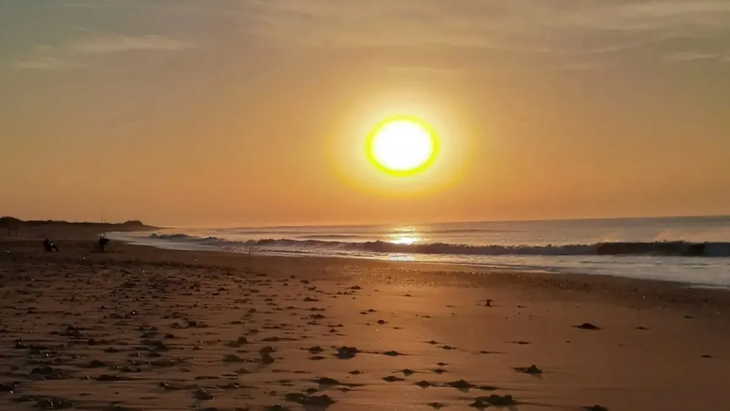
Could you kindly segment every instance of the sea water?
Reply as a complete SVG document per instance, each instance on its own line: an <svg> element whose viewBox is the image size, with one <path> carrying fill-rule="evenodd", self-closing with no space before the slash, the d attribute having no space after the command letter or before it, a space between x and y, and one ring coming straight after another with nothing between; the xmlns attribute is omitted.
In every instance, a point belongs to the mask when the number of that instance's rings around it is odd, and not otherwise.
<svg viewBox="0 0 730 411"><path fill-rule="evenodd" d="M606 275L681 282L699 286L730 287L730 216L713 217L691 217L505 222L467 222L417 225L355 226L307 226L240 228L171 228L153 232L111 233L109 238L164 248L187 250L213 250L248 253L300 256L330 256L475 265L493 268L593 275Z"/></svg>

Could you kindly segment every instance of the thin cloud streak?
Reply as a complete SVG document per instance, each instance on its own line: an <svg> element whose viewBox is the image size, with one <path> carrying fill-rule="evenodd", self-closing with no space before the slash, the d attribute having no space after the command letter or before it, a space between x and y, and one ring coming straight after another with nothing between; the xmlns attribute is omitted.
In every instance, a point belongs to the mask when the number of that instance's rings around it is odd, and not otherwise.
<svg viewBox="0 0 730 411"><path fill-rule="evenodd" d="M28 54L12 64L15 68L37 70L48 70L80 68L85 66L74 59L82 55L94 55L129 52L170 52L181 51L193 47L191 44L159 35L134 36L116 35L108 35L78 39L62 45L43 45L35 46Z"/></svg>
<svg viewBox="0 0 730 411"><path fill-rule="evenodd" d="M79 68L83 66L75 64L57 58L48 56L40 56L38 57L28 57L20 60L13 63L13 66L20 69L35 70L55 70Z"/></svg>
<svg viewBox="0 0 730 411"><path fill-rule="evenodd" d="M306 48L324 56L345 56L360 55L365 59L390 54L389 50L403 49L410 55L433 56L472 53L453 60L490 61L499 57L531 60L535 58L562 59L565 67L599 67L602 63L611 64L625 60L626 55L646 51L645 55L660 62L671 62L673 58L666 58L668 49L677 48L672 42L685 41L705 42L730 37L730 2L723 0L563 0L470 0L446 2L442 0L370 0L366 2L351 0L283 0L197 1L187 0L154 2L101 0L93 2L64 3L57 6L69 8L118 9L120 13L150 13L181 19L179 24L194 24L198 16L214 16L233 20L243 29L224 41L233 41L235 36L249 36L255 42L277 52L294 53ZM77 40L39 57L38 62L51 57L61 60L73 59L74 54L99 54L135 51L181 51L193 46L161 35L139 36L118 35ZM427 68L430 62L424 59L423 63Z"/></svg>
<svg viewBox="0 0 730 411"><path fill-rule="evenodd" d="M183 42L158 35L138 36L127 36L119 35L117 36L112 36L82 39L67 45L66 48L74 52L79 53L97 54L136 51L178 51L186 49L191 46Z"/></svg>
<svg viewBox="0 0 730 411"><path fill-rule="evenodd" d="M711 53L692 51L687 52L683 52L671 53L666 57L666 61L680 63L713 60L721 62L728 62L730 58L730 53L725 54L721 53Z"/></svg>
<svg viewBox="0 0 730 411"><path fill-rule="evenodd" d="M730 2L723 0L605 0L600 2L567 0L475 0L459 2L444 2L440 0L371 0L365 3L352 0L323 0L315 3L298 0L245 1L252 13L246 20L255 24L258 32L286 47L304 47L341 53L366 52L381 48L411 48L414 53L438 50L444 54L453 54L465 51L509 57L517 55L567 58L566 67L599 67L601 63L594 60L600 56L610 65L622 59L624 55L645 50L644 57L661 62L668 48L676 47L673 43L690 41L701 42L730 37ZM576 58L589 58L591 62L571 61Z"/></svg>

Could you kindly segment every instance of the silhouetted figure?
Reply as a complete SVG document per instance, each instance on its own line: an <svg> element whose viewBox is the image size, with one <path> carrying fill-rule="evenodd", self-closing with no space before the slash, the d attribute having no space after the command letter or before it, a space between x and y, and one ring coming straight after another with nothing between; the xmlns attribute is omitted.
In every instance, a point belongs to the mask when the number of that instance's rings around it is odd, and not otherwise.
<svg viewBox="0 0 730 411"><path fill-rule="evenodd" d="M107 248L110 241L110 240L104 237L100 237L98 242L99 248L99 249L101 252L105 252Z"/></svg>
<svg viewBox="0 0 730 411"><path fill-rule="evenodd" d="M45 239L43 243L43 245L45 252L54 252L52 251L58 252L60 251L56 245L49 239Z"/></svg>

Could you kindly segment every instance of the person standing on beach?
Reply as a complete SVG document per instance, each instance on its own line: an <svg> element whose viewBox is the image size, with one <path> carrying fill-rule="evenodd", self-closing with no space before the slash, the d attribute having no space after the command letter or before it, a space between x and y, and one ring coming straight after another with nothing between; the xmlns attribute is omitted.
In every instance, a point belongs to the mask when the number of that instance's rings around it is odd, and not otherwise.
<svg viewBox="0 0 730 411"><path fill-rule="evenodd" d="M43 243L44 249L47 252L51 252L55 251L56 252L60 252L59 248L53 243L50 239L46 238Z"/></svg>
<svg viewBox="0 0 730 411"><path fill-rule="evenodd" d="M99 249L101 252L105 252L107 248L110 241L110 240L105 237L101 236L98 241Z"/></svg>

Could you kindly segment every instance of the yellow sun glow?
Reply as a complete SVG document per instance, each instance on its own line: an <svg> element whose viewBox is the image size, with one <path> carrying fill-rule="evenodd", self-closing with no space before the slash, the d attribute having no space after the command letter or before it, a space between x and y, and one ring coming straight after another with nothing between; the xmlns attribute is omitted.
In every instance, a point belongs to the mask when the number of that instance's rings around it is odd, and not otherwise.
<svg viewBox="0 0 730 411"><path fill-rule="evenodd" d="M437 144L435 136L424 123L413 119L399 118L385 122L375 130L368 142L368 155L373 163L387 173L393 175L409 175L423 170L435 159Z"/></svg>

